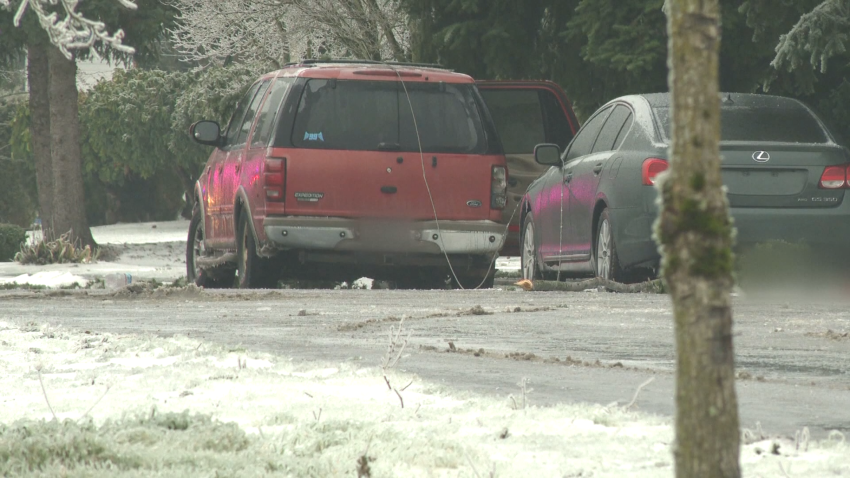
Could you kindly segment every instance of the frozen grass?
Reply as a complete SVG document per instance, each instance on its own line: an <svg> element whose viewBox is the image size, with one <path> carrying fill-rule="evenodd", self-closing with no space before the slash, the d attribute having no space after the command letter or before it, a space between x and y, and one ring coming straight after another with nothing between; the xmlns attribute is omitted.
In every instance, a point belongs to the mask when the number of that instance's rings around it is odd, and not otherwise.
<svg viewBox="0 0 850 478"><path fill-rule="evenodd" d="M525 390L530 406L517 408L507 395L502 399L456 393L382 365L296 363L285 357L223 347L189 338L82 333L44 324L17 325L0 317L0 460L0 475L115 477L170 476L358 476L380 476L523 477L527 476L612 477L672 477L670 421L618 406L569 405L535 408L532 387ZM750 433L741 454L745 476L776 477L850 476L850 448L839 433L822 442L778 440ZM404 399L402 408L395 387L413 382L400 393ZM401 355L401 364L416 357ZM512 395L522 395L519 385Z"/></svg>

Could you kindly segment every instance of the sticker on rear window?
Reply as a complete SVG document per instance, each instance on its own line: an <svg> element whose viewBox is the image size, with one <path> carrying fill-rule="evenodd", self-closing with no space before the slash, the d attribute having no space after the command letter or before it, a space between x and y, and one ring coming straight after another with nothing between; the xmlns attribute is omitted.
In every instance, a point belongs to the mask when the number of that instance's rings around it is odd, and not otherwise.
<svg viewBox="0 0 850 478"><path fill-rule="evenodd" d="M319 141L323 142L325 141L322 132L317 133L313 133L305 132L304 137L304 141Z"/></svg>

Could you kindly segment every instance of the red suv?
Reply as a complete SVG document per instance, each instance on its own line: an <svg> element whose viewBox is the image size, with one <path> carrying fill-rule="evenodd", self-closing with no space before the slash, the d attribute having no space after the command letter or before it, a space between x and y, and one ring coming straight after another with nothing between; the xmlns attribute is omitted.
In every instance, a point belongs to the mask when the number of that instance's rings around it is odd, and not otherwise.
<svg viewBox="0 0 850 478"><path fill-rule="evenodd" d="M281 278L351 280L363 276L394 281L401 287L441 287L451 278L457 287L491 287L494 275L493 262L506 237L506 226L500 223L507 199L507 163L495 126L472 78L433 66L362 61L304 61L260 77L240 100L225 131L213 121L196 122L189 132L197 142L215 147L195 188L195 205L187 247L188 279L205 286L238 284L241 288L272 287Z"/></svg>

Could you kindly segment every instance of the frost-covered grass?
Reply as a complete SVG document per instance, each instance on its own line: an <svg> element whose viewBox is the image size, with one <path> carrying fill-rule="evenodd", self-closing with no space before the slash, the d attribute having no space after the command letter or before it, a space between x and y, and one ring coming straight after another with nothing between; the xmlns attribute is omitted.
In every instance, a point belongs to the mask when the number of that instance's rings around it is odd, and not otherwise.
<svg viewBox="0 0 850 478"><path fill-rule="evenodd" d="M335 363L327 364L294 362L286 357L228 348L190 338L86 333L43 324L16 324L9 318L0 322L0 457L0 476L163 476L357 476L358 470L365 476L420 476L487 477L524 477L528 476L673 477L671 446L673 436L669 420L616 406L568 405L540 408L522 406L520 386L513 393L516 400L458 393L389 368L386 373L403 400L388 388L380 364ZM839 433L822 442L771 439L749 434L741 455L745 476L782 477L850 476L850 448ZM417 359L413 356L402 356L401 362Z"/></svg>

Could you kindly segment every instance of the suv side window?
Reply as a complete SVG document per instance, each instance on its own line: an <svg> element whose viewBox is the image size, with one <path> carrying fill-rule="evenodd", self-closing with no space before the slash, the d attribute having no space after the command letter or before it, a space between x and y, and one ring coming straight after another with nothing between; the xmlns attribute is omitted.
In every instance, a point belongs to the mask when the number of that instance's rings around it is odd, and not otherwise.
<svg viewBox="0 0 850 478"><path fill-rule="evenodd" d="M611 111L610 107L601 111L588 121L584 125L577 134L572 142L565 158L565 163L575 158L586 155L590 153L597 137L608 115Z"/></svg>
<svg viewBox="0 0 850 478"><path fill-rule="evenodd" d="M547 142L545 115L541 101L541 95L537 89L528 88L524 89L484 89L480 91L495 123L506 154L526 154L533 152L535 145Z"/></svg>
<svg viewBox="0 0 850 478"><path fill-rule="evenodd" d="M546 142L551 143L558 144L561 149L565 150L574 136L573 129L561 102L553 92L547 89L540 89L540 99L545 119L546 133Z"/></svg>
<svg viewBox="0 0 850 478"><path fill-rule="evenodd" d="M251 87L242 98L237 105L231 118L228 126L225 138L225 148L228 148L235 144L245 116L245 113L249 105L261 84L258 82Z"/></svg>
<svg viewBox="0 0 850 478"><path fill-rule="evenodd" d="M278 78L271 86L268 97L262 107L254 131L251 142L251 147L264 147L268 145L276 118L280 109L281 103L290 87L294 82L294 78Z"/></svg>
<svg viewBox="0 0 850 478"><path fill-rule="evenodd" d="M612 150L616 139L624 124L631 114L630 110L625 105L617 105L611 113L605 123L597 139L592 151L594 153L602 151L608 151Z"/></svg>
<svg viewBox="0 0 850 478"><path fill-rule="evenodd" d="M240 128L238 137L236 141L236 146L241 146L246 143L260 105L270 84L270 80L265 80L261 85L256 94L251 102L249 107L246 112L244 119Z"/></svg>

